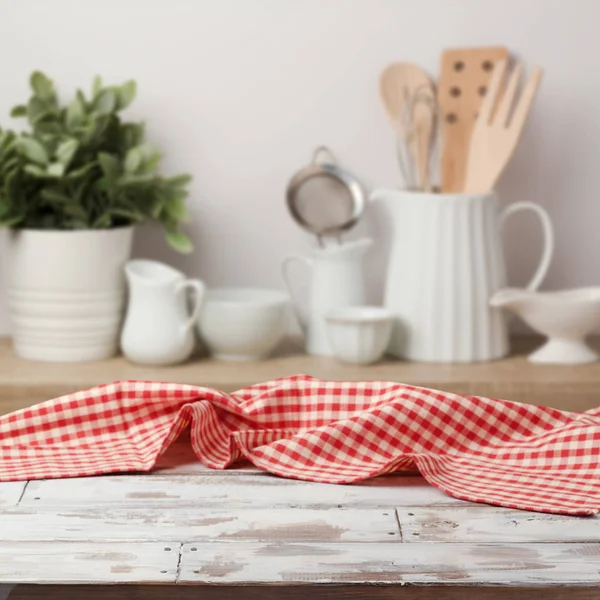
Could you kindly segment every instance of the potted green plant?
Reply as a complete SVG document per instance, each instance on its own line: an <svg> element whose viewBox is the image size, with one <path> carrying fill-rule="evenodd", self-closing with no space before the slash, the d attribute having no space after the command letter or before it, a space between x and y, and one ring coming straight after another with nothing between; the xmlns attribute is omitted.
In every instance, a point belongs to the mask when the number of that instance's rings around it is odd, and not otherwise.
<svg viewBox="0 0 600 600"><path fill-rule="evenodd" d="M130 256L134 226L150 219L159 222L164 228L167 242L178 252L191 252L191 243L178 226L189 218L185 202L190 175L164 177L157 171L161 155L145 141L144 124L123 121L120 114L134 99L136 88L134 80L119 86L104 86L99 78L95 78L91 94L86 96L80 89L65 106L59 102L53 82L41 72L34 72L30 77L31 96L26 104L14 107L11 116L27 118L29 129L20 133L0 129L0 225L10 229L7 256L8 300L15 351L22 357L39 360L77 361L107 358L116 353L125 297L124 265Z"/></svg>

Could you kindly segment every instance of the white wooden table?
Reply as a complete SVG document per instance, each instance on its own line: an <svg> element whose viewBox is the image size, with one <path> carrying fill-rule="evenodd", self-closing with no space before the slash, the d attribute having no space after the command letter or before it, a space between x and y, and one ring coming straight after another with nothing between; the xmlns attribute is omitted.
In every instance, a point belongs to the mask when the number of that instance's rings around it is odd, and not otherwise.
<svg viewBox="0 0 600 600"><path fill-rule="evenodd" d="M430 486L421 477L387 476L358 485L325 485L278 478L248 467L227 471L210 471L195 461L188 444L177 444L150 475L129 475L0 484L0 599L16 600L50 598L95 600L100 598L238 600L366 598L433 600L459 599L482 600L513 598L588 600L600 598L600 519L555 516L460 502Z"/></svg>

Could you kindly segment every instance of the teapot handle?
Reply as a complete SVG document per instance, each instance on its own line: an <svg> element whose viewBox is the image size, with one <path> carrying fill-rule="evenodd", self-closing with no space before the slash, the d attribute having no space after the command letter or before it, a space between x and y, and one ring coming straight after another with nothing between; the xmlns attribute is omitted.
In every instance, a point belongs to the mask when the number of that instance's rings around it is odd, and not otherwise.
<svg viewBox="0 0 600 600"><path fill-rule="evenodd" d="M183 327L186 332L190 330L198 321L203 302L205 291L205 285L202 281L195 279L187 279L182 281L177 285L176 292L178 294L191 289L195 294L195 301L192 313Z"/></svg>
<svg viewBox="0 0 600 600"><path fill-rule="evenodd" d="M502 212L500 216L500 222L502 229L509 217L517 212L527 210L533 211L539 218L542 227L544 244L542 254L537 268L532 278L526 287L527 291L534 291L538 289L546 275L551 262L554 251L554 234L552 222L546 210L538 204L531 202L518 202L507 206Z"/></svg>
<svg viewBox="0 0 600 600"><path fill-rule="evenodd" d="M296 297L292 288L289 276L289 267L295 260L303 263L312 269L314 265L314 261L306 256L294 255L285 258L282 263L281 270L283 279L291 299L294 312L302 331L306 334L308 327L308 320L306 316L302 314Z"/></svg>

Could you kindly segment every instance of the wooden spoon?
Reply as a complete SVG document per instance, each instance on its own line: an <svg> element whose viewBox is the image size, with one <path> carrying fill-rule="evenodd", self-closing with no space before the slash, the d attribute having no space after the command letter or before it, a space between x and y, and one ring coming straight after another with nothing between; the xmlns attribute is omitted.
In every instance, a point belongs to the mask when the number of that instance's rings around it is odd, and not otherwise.
<svg viewBox="0 0 600 600"><path fill-rule="evenodd" d="M430 190L430 177L429 168L431 144L435 113L435 94L432 82L425 72L415 64L395 62L389 65L382 73L380 77L380 96L388 117L412 158L412 162L416 165L416 174L411 174L417 181L418 188L422 190ZM407 102L413 105L412 111Z"/></svg>

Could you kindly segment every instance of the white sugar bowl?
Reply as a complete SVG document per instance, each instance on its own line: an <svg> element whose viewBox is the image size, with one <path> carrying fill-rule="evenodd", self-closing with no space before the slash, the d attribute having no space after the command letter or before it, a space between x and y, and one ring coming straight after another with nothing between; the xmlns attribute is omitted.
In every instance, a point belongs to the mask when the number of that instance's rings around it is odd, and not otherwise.
<svg viewBox="0 0 600 600"><path fill-rule="evenodd" d="M328 337L335 356L343 362L357 364L371 364L381 359L389 344L392 332L393 316L391 312L381 307L371 306L349 306L329 311L326 316Z"/></svg>

